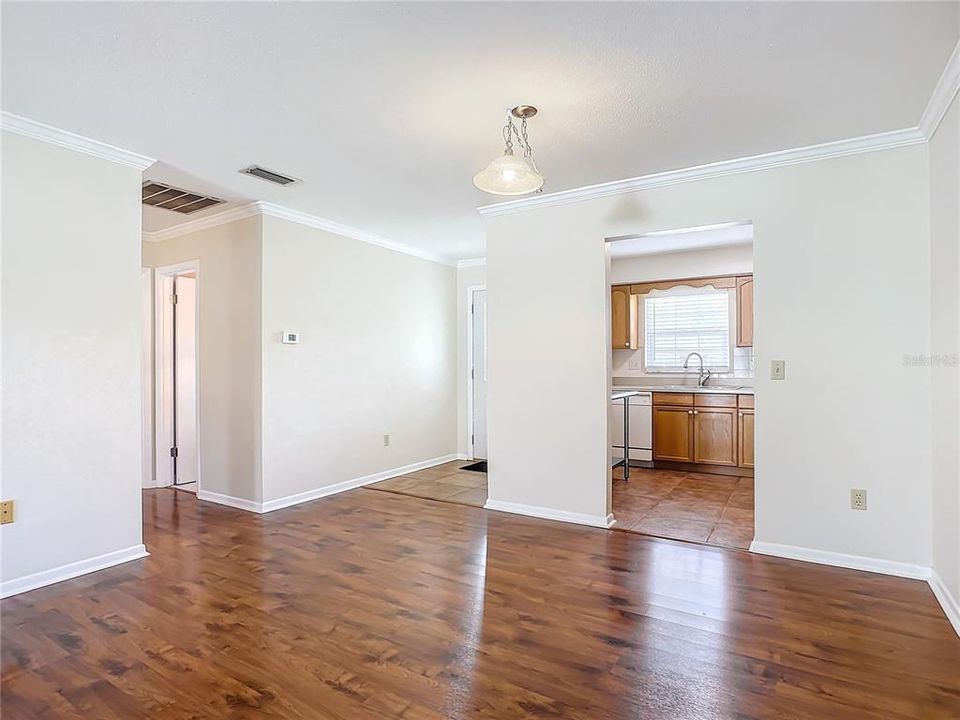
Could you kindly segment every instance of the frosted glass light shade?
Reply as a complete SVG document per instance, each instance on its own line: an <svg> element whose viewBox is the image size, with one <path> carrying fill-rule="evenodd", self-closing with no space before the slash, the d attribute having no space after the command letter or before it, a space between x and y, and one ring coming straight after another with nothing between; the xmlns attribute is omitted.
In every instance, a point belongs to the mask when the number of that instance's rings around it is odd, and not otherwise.
<svg viewBox="0 0 960 720"><path fill-rule="evenodd" d="M513 155L505 154L494 159L485 169L474 176L473 181L475 187L485 192L498 195L521 195L533 192L541 188L544 183L544 178L536 171L531 163L524 158Z"/></svg>

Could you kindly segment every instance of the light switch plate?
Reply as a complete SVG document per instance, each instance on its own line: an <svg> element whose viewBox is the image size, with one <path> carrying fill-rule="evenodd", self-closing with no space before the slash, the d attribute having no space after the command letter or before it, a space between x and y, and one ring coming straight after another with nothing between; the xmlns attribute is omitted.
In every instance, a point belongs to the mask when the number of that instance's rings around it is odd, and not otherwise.
<svg viewBox="0 0 960 720"><path fill-rule="evenodd" d="M299 333L291 331L283 331L281 336L283 344L299 344Z"/></svg>
<svg viewBox="0 0 960 720"><path fill-rule="evenodd" d="M785 380L785 361L781 360L772 360L770 374L771 380Z"/></svg>

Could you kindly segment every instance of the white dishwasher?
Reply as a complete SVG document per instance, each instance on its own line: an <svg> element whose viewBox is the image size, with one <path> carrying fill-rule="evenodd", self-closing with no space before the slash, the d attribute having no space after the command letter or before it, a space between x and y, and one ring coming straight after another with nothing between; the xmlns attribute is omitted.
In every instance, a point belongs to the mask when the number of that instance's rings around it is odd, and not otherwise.
<svg viewBox="0 0 960 720"><path fill-rule="evenodd" d="M631 461L642 461L638 464L652 463L652 392L641 392L629 398L629 457ZM624 458L623 400L610 401L608 416L608 424L614 458Z"/></svg>

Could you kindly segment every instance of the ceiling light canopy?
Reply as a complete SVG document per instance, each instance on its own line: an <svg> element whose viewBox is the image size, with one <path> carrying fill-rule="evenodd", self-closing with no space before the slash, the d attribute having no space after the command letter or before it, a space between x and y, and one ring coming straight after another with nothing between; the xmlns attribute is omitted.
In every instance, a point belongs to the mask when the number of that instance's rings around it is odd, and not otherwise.
<svg viewBox="0 0 960 720"><path fill-rule="evenodd" d="M527 119L536 115L537 108L527 105L520 105L508 111L506 124L503 129L505 147L504 154L494 159L485 169L474 176L473 184L482 191L497 195L522 195L543 190L544 179L537 168L527 134ZM513 148L514 137L523 151L523 157L514 155ZM513 118L519 119L521 123L518 131Z"/></svg>

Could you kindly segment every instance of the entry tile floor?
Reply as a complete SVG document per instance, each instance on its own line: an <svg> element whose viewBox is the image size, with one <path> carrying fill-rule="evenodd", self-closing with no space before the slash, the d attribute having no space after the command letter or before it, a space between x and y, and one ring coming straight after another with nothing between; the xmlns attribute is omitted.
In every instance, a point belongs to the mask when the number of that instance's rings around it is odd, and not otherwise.
<svg viewBox="0 0 960 720"><path fill-rule="evenodd" d="M612 507L617 529L660 537L742 549L747 549L754 536L754 479L719 475L639 468L631 468L629 481L622 480L622 467L614 470Z"/></svg>
<svg viewBox="0 0 960 720"><path fill-rule="evenodd" d="M487 497L487 474L483 472L467 471L461 469L475 462L470 460L460 460L429 468L369 485L368 489L383 491L423 498L481 507L485 504Z"/></svg>

